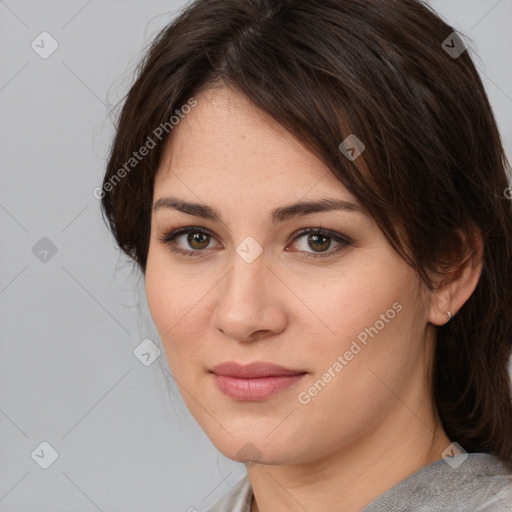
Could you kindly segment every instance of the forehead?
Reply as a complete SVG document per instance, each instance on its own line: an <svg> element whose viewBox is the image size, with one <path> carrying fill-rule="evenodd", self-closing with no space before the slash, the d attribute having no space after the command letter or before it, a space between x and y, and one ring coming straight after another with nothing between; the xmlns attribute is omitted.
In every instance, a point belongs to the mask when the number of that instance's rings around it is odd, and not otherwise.
<svg viewBox="0 0 512 512"><path fill-rule="evenodd" d="M315 195L326 194L355 202L354 198L334 176L328 167L280 124L258 108L244 96L224 87L202 92L195 97L197 104L179 123L173 130L170 140L166 147L155 181L155 191L163 190L184 191L190 197L191 192L230 195L235 191L239 194L257 195L261 193L268 197L277 192L290 199L298 199L311 192Z"/></svg>

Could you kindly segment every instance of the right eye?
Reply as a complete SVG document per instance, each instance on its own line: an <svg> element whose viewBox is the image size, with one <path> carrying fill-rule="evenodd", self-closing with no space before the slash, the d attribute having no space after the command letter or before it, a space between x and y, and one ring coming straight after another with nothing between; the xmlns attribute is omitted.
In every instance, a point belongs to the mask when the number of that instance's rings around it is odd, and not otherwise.
<svg viewBox="0 0 512 512"><path fill-rule="evenodd" d="M185 228L181 228L169 231L162 235L159 240L163 243L167 244L173 252L186 256L201 256L201 253L207 248L213 237L206 231L200 228L194 227L189 227ZM194 250L188 250L183 248L179 248L178 240L183 237L183 243L185 243Z"/></svg>

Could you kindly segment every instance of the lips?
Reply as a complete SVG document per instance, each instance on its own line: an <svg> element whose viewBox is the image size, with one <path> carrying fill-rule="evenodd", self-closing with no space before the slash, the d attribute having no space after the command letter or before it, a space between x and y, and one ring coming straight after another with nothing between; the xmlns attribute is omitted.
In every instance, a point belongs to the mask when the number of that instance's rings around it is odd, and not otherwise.
<svg viewBox="0 0 512 512"><path fill-rule="evenodd" d="M212 373L224 376L249 379L254 378L277 376L283 376L298 375L308 373L303 370L295 370L286 368L272 363L262 362L254 362L247 365L241 365L235 362L226 362L216 366L212 369Z"/></svg>
<svg viewBox="0 0 512 512"><path fill-rule="evenodd" d="M262 401L294 385L304 377L307 372L300 370L296 370L287 368L270 363L260 362L251 363L247 365L243 365L233 362L228 362L215 366L211 372L217 386L223 393L236 400L247 401Z"/></svg>

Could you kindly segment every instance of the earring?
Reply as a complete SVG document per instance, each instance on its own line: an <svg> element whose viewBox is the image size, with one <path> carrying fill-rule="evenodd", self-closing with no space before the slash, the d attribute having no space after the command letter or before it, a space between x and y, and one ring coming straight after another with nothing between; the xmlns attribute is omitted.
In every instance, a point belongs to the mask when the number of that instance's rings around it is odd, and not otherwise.
<svg viewBox="0 0 512 512"><path fill-rule="evenodd" d="M445 315L447 318L449 322L452 318L452 315L450 311L447 311L445 314Z"/></svg>

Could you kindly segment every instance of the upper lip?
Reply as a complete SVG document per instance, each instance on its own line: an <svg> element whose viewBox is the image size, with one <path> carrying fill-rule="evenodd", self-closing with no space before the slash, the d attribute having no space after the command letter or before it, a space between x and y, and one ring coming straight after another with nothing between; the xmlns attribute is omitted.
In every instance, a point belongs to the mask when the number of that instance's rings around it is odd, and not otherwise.
<svg viewBox="0 0 512 512"><path fill-rule="evenodd" d="M295 375L308 373L302 370L295 370L287 368L267 362L255 362L245 365L230 361L216 365L211 371L218 375L242 378L252 378L272 376Z"/></svg>

